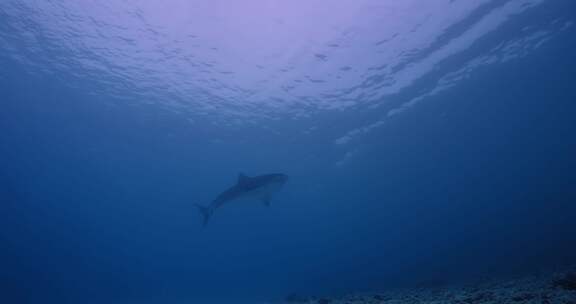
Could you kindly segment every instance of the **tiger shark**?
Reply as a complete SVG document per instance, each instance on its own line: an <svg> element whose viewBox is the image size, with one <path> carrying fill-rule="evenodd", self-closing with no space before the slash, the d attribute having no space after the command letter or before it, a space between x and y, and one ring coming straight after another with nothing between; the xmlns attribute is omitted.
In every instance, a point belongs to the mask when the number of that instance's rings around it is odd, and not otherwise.
<svg viewBox="0 0 576 304"><path fill-rule="evenodd" d="M288 176L280 173L268 174L250 177L240 173L236 184L220 194L207 206L196 204L203 218L203 226L206 226L216 209L232 201L247 198L253 198L262 201L266 207L270 205L272 194L278 192L288 180Z"/></svg>

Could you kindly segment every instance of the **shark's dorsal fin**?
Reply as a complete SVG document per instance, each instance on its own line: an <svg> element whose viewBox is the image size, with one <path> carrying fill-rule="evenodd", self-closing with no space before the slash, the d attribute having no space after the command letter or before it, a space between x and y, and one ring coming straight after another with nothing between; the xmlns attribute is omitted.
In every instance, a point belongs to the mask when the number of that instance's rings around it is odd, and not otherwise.
<svg viewBox="0 0 576 304"><path fill-rule="evenodd" d="M237 183L239 185L245 184L249 179L249 177L242 173L239 173Z"/></svg>

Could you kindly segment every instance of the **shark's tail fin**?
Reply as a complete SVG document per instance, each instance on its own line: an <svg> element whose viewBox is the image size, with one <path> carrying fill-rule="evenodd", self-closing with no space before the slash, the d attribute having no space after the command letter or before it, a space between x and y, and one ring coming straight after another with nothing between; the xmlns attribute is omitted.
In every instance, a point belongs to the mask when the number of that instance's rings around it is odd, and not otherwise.
<svg viewBox="0 0 576 304"><path fill-rule="evenodd" d="M207 224L212 214L212 210L208 207L197 204L196 205L196 206L200 212L203 218L203 226L204 228Z"/></svg>

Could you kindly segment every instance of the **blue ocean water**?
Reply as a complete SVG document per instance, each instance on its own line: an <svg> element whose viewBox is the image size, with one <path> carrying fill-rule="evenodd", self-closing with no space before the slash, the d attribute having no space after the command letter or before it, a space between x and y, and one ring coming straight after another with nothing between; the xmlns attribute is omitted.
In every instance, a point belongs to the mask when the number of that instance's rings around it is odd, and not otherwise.
<svg viewBox="0 0 576 304"><path fill-rule="evenodd" d="M533 272L576 264L576 4L571 0L295 1L141 1L2 0L0 12L0 303L273 303L291 294L332 296L357 291L416 286L430 282L459 282ZM208 205L218 194L235 184L240 172L252 176L271 173L288 174L289 180L267 207L256 199L233 202L217 210L206 228L194 204Z"/></svg>

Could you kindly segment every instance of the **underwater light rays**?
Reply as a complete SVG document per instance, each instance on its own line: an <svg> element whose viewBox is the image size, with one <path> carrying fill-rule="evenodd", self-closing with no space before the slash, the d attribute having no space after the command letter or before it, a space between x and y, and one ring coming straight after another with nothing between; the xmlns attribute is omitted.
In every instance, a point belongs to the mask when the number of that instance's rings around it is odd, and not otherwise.
<svg viewBox="0 0 576 304"><path fill-rule="evenodd" d="M439 0L422 3L418 1L342 1L337 4L322 0L290 2L255 0L240 3L222 0L208 3L200 1L171 1L161 5L152 1L119 1L114 3L62 1L46 1L41 4L24 1L8 0L3 12L16 21L24 12L32 12L24 21L26 28L17 28L7 47L13 49L12 56L33 67L35 71L62 71L64 75L94 83L94 91L104 89L116 95L139 102L158 105L189 116L200 115L212 116L214 122L232 118L281 119L298 120L324 113L386 104L388 98L414 85L417 80L431 73L442 62L462 52L510 18L545 0L505 1L457 37L445 39L444 44L434 49L429 48L452 27L492 1L454 2ZM45 51L54 54L67 54L66 62L34 56ZM33 46L32 50L19 57L15 53L24 46ZM334 7L330 11L323 8L329 3Z"/></svg>

